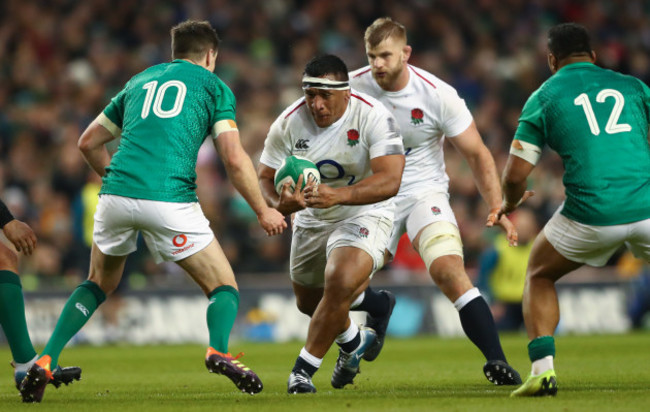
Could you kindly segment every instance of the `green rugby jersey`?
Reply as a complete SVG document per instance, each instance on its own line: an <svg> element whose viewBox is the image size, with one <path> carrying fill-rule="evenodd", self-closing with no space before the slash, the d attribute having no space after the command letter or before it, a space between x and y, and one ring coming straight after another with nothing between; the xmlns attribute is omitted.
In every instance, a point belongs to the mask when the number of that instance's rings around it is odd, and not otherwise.
<svg viewBox="0 0 650 412"><path fill-rule="evenodd" d="M520 117L515 139L533 144L541 148L546 144L561 156L565 170L563 178L566 194L566 200L561 213L571 219L585 224L604 226L628 223L650 218L650 148L648 140L648 132L650 117L650 89L638 79L596 66L590 63L575 63L563 67L546 81L527 101Z"/></svg>
<svg viewBox="0 0 650 412"><path fill-rule="evenodd" d="M106 170L100 194L111 194L134 198L172 202L196 202L196 174L195 170L198 151L206 137L211 134L214 124L221 120L235 120L235 98L230 89L214 74L202 67L182 60L153 66L134 76L120 93L115 96L102 113L121 130L121 139L118 149Z"/></svg>

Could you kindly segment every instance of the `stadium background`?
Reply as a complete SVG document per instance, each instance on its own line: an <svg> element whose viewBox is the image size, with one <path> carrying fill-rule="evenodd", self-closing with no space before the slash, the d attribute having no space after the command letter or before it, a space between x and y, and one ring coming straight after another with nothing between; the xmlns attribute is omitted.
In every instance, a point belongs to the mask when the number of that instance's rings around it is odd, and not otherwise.
<svg viewBox="0 0 650 412"><path fill-rule="evenodd" d="M341 56L351 70L364 65L363 31L375 18L388 15L406 25L414 51L410 63L430 71L455 87L467 101L483 137L502 171L523 102L550 74L546 65L545 34L550 25L566 21L581 22L591 31L599 65L634 75L650 82L650 4L644 1L468 0L439 1L299 0L238 1L68 0L3 0L0 4L0 195L18 219L28 222L40 238L35 256L21 259L21 275L28 298L30 329L39 321L52 324L64 297L86 276L93 211L99 182L79 155L76 145L80 133L131 76L149 66L170 60L169 28L185 18L208 19L223 39L216 72L233 90L238 102L238 122L246 150L257 160L270 124L285 106L300 96L299 80L305 62L317 53L328 52ZM234 267L243 290L264 291L279 287L280 304L292 309L287 271L290 234L267 239L258 228L255 216L227 182L223 168L212 147L205 146L198 161L198 195L204 211ZM446 151L452 202L464 241L468 271L474 277L480 254L490 245L495 232L483 230L487 211L475 187L469 168L451 149ZM167 299L166 290L185 291L193 298L198 291L173 264L154 265L143 243L128 261L127 276L119 294L146 300ZM614 289L612 301L618 313L627 313L626 303L637 299L648 277L643 266L619 253L603 271L584 270L575 279L593 289L596 276ZM548 152L530 179L537 195L528 202L543 223L563 200L562 171L558 158ZM406 247L395 263L377 275L376 283L398 285L406 295L423 290L418 285L431 285L427 275ZM251 324L261 324L268 316L256 300L243 304L242 317ZM125 302L117 299L108 300L102 322L110 324ZM433 316L435 304L426 304L421 316ZM426 302L437 293L432 286L424 298L413 302ZM597 305L600 295L577 299ZM616 320L627 330L631 322ZM424 330L441 332L435 326ZM158 291L154 296L142 289Z"/></svg>

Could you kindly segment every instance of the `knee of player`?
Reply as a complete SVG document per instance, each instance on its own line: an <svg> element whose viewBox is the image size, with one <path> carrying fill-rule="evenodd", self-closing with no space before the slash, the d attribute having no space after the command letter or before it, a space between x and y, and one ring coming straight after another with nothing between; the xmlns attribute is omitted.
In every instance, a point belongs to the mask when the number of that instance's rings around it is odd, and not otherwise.
<svg viewBox="0 0 650 412"><path fill-rule="evenodd" d="M443 221L428 224L418 235L418 250L427 268L431 271L432 264L436 263L437 271L455 273L460 265L460 269L464 274L463 263L463 246L457 226L449 222ZM453 258L445 259L441 259L449 256Z"/></svg>
<svg viewBox="0 0 650 412"><path fill-rule="evenodd" d="M17 254L4 245L0 244L0 270L6 270L17 271L18 263L18 259Z"/></svg>
<svg viewBox="0 0 650 412"><path fill-rule="evenodd" d="M302 313L307 315L311 317L315 311L316 308L319 302L312 299L306 299L298 297L296 299L296 303L298 310Z"/></svg>
<svg viewBox="0 0 650 412"><path fill-rule="evenodd" d="M326 277L325 287L324 289L323 296L330 301L334 301L338 302L351 304L354 297L357 293L360 285L353 276L347 275L343 273L337 273Z"/></svg>

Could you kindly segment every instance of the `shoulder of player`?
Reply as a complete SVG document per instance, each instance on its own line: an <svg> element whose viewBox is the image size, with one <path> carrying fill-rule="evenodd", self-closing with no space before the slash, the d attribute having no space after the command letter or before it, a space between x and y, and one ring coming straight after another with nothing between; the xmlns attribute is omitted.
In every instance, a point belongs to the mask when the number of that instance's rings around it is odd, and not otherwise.
<svg viewBox="0 0 650 412"><path fill-rule="evenodd" d="M372 74L370 66L366 66L350 72L348 74L351 85L353 83L358 83L362 81L364 81L368 79L372 79Z"/></svg>
<svg viewBox="0 0 650 412"><path fill-rule="evenodd" d="M384 115L389 111L385 107L379 100L368 94L352 88L350 92L351 110L359 113L357 115L367 116L370 115Z"/></svg>
<svg viewBox="0 0 650 412"><path fill-rule="evenodd" d="M411 81L419 92L425 93L428 95L437 97L443 99L447 96L451 96L455 97L459 95L453 86L429 72L411 65L407 65L411 73Z"/></svg>
<svg viewBox="0 0 650 412"><path fill-rule="evenodd" d="M274 122L274 127L278 127L282 130L298 127L299 128L304 126L304 122L306 121L308 113L307 112L308 108L304 97L301 97L295 101L283 110L283 112L278 116Z"/></svg>

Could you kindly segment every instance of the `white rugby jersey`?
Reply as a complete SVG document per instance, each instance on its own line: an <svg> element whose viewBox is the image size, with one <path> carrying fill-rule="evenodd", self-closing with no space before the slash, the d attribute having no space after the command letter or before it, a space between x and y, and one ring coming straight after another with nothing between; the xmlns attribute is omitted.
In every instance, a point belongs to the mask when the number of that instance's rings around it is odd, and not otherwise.
<svg viewBox="0 0 650 412"><path fill-rule="evenodd" d="M329 127L321 128L316 125L303 97L292 104L277 118L270 128L260 160L264 164L277 170L285 158L291 155L303 156L314 162L318 167L321 177L321 182L335 188L352 185L373 174L369 160L377 157L403 153L402 139L395 120L388 110L375 99L351 89L350 101L343 116ZM297 213L295 225L312 227L340 221L372 209L392 219L393 209L392 198L375 204L363 205L336 205L326 209L307 208Z"/></svg>
<svg viewBox="0 0 650 412"><path fill-rule="evenodd" d="M372 75L370 65L349 73L351 87L375 97L393 114L399 126L402 135L406 159L402 182L398 196L411 196L421 192L425 189L447 192L449 179L445 171L443 144L445 136L457 136L469 127L473 119L463 99L459 97L455 89L435 76L423 70L408 65L407 68L410 72L409 81L406 87L396 92L385 91L377 84Z"/></svg>

